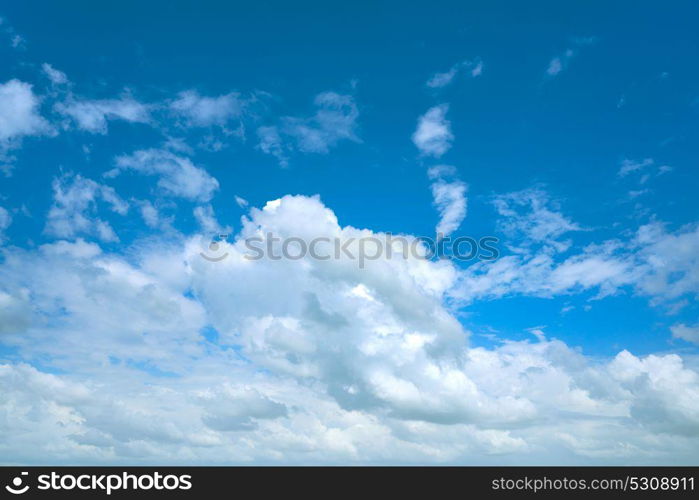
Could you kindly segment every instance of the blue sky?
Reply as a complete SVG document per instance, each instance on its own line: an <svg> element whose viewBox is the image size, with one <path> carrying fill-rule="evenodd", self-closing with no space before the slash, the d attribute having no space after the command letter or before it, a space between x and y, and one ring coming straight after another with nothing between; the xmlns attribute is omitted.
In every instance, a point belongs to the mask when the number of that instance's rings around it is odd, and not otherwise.
<svg viewBox="0 0 699 500"><path fill-rule="evenodd" d="M0 362L7 437L0 447L7 462L66 461L80 463L158 462L365 463L693 463L699 422L699 328L697 124L699 104L697 9L691 2L587 2L583 5L447 2L413 5L396 2L351 3L122 2L116 3L27 1L1 11L0 76ZM243 239L264 230L302 237L394 234L499 237L500 257L493 262L376 262L361 271L353 262L296 262L239 264ZM223 247L234 256L217 265L199 258L202 243L218 232L230 234ZM30 429L39 427L46 444L33 443ZM116 404L96 396L107 388L117 396ZM163 432L148 423L154 419L167 423Z"/></svg>

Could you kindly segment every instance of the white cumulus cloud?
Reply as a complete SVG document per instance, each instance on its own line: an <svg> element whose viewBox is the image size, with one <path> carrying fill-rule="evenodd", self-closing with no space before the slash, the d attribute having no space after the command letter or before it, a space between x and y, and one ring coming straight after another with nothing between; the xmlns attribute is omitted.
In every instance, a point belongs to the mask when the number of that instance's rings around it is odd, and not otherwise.
<svg viewBox="0 0 699 500"><path fill-rule="evenodd" d="M229 257L216 263L202 259L199 239L175 238L133 246L127 257L103 252L98 246L81 241L56 243L29 250L6 248L0 269L0 318L4 318L2 341L13 346L22 360L38 359L62 373L54 376L20 361L0 362L0 414L6 437L0 446L4 459L32 463L43 460L93 464L126 461L144 463L503 463L692 463L697 459L699 418L699 374L678 354L636 356L624 350L610 359L593 358L542 333L533 341L503 341L490 348L469 346L468 333L443 302L459 271L449 262L407 258L373 260L362 270L351 259L247 260L245 239L270 232L282 237L378 237L382 234L340 225L334 213L315 197L287 196L250 211L239 234L220 244ZM41 321L60 314L61 321Z"/></svg>
<svg viewBox="0 0 699 500"><path fill-rule="evenodd" d="M32 85L16 79L12 79L0 85L0 160L6 155L7 151L18 146L22 137L29 136L49 135L54 133L53 127L40 115L40 98L32 91Z"/></svg>
<svg viewBox="0 0 699 500"><path fill-rule="evenodd" d="M448 104L443 104L431 108L423 115L419 118L417 128L412 137L413 142L420 151L422 155L439 158L451 148L451 144L454 138L451 129L451 122L445 118L449 108Z"/></svg>

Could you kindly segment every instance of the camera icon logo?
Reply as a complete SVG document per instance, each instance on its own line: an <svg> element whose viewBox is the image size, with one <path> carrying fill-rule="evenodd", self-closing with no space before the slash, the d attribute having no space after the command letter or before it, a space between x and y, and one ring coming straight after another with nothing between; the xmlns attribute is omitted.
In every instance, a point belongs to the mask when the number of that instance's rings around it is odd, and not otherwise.
<svg viewBox="0 0 699 500"><path fill-rule="evenodd" d="M11 485L6 485L5 487L7 491L13 494L18 495L23 494L29 490L29 484L22 487L23 481L23 476L27 476L29 472L21 472L20 476L16 476L16 477L12 479Z"/></svg>

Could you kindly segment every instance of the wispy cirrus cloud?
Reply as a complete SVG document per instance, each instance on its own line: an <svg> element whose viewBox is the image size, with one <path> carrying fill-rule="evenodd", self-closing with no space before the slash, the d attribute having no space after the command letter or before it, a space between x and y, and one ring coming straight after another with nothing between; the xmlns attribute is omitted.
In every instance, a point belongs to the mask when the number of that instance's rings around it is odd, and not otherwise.
<svg viewBox="0 0 699 500"><path fill-rule="evenodd" d="M16 30L5 17L0 17L0 32L6 39L8 44L12 49L19 50L26 50L26 41L25 37Z"/></svg>
<svg viewBox="0 0 699 500"><path fill-rule="evenodd" d="M104 175L110 179L126 171L132 171L144 175L154 175L158 177L157 185L163 194L197 201L206 202L210 200L219 187L219 182L204 169L195 165L190 159L185 156L179 155L164 149L154 149L139 150L129 154L118 156L115 160L115 167Z"/></svg>
<svg viewBox="0 0 699 500"><path fill-rule="evenodd" d="M315 113L309 117L301 117L289 116L282 117L276 125L261 126L257 129L258 147L262 152L274 156L282 166L288 166L289 156L292 152L326 154L341 141L362 142L357 134L359 111L354 98L350 95L329 91L318 94L314 99Z"/></svg>
<svg viewBox="0 0 699 500"><path fill-rule="evenodd" d="M232 120L242 116L245 106L245 102L239 93L235 92L213 97L200 95L196 90L187 90L178 94L177 98L169 102L168 106L174 114L184 120L184 124L188 126L201 127L217 126L224 127Z"/></svg>
<svg viewBox="0 0 699 500"><path fill-rule="evenodd" d="M10 213L6 208L0 207L0 243L4 238L4 232L11 224L13 219Z"/></svg>
<svg viewBox="0 0 699 500"><path fill-rule="evenodd" d="M479 58L462 61L453 65L448 71L435 73L426 83L427 87L435 89L443 88L451 84L459 74L464 74L472 78L475 78L481 76L483 72L483 63Z"/></svg>
<svg viewBox="0 0 699 500"><path fill-rule="evenodd" d="M108 129L108 122L112 120L120 120L133 123L148 124L151 120L150 107L138 101L129 95L124 95L118 98L110 99L84 99L70 95L67 100L56 104L54 108L59 114L69 117L78 128L91 133L106 134Z"/></svg>
<svg viewBox="0 0 699 500"><path fill-rule="evenodd" d="M78 175L67 174L53 180L52 184L53 190L53 203L48 214L45 229L46 233L55 237L73 239L80 235L96 236L100 241L111 242L118 241L118 237L109 223L98 217L98 201L107 205L111 211L125 216L129 208L129 204L118 196L114 189Z"/></svg>
<svg viewBox="0 0 699 500"><path fill-rule="evenodd" d="M682 324L678 324L671 327L672 337L680 339L695 344L699 344L699 324L693 326Z"/></svg>
<svg viewBox="0 0 699 500"><path fill-rule="evenodd" d="M597 42L597 38L593 36L587 37L576 37L571 39L572 47L566 49L562 54L554 56L549 62L546 71L546 75L551 78L555 77L567 68L571 62L578 54L580 49L583 47L595 44Z"/></svg>
<svg viewBox="0 0 699 500"><path fill-rule="evenodd" d="M638 176L635 177L639 184L646 184L650 179L664 175L675 170L671 166L664 164L658 165L653 158L645 158L641 160L634 160L626 158L621 162L617 175L620 179L630 176ZM635 191L639 193L647 192L647 190Z"/></svg>
<svg viewBox="0 0 699 500"><path fill-rule="evenodd" d="M466 216L467 210L467 199L466 195L468 186L456 177L456 168L446 165L439 165L430 168L428 171L428 176L432 182L431 187L434 205L440 213L440 220L435 229L437 235L448 236L458 229L461 223Z"/></svg>
<svg viewBox="0 0 699 500"><path fill-rule="evenodd" d="M64 85L70 83L66 74L63 72L55 68L49 63L43 63L41 66L43 72L49 79L52 84L57 85Z"/></svg>
<svg viewBox="0 0 699 500"><path fill-rule="evenodd" d="M547 192L542 187L535 187L515 192L497 195L492 200L494 206L500 217L497 223L499 230L513 238L517 245L521 247L527 247L531 245L542 245L559 251L567 249L570 244L570 241L562 241L558 239L566 233L583 230L579 225L560 212L560 205L555 200L551 200Z"/></svg>
<svg viewBox="0 0 699 500"><path fill-rule="evenodd" d="M625 177L631 173L639 171L654 164L654 160L651 158L646 158L642 160L638 160L624 159L618 171L618 177Z"/></svg>

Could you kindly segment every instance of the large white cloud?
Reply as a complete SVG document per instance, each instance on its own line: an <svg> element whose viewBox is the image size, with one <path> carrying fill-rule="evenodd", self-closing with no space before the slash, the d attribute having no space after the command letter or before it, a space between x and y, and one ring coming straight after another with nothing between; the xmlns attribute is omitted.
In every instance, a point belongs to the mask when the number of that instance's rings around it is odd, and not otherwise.
<svg viewBox="0 0 699 500"><path fill-rule="evenodd" d="M414 257L368 260L362 270L353 259L250 260L245 238L272 233L279 237L332 238L383 237L380 233L340 225L335 215L316 198L288 196L251 211L239 235L215 251L229 256L215 263L201 257L202 252L214 252L197 238L139 242L124 256L108 254L86 241L60 242L29 251L6 247L0 266L2 341L16 349L18 358L61 370L54 375L14 360L0 365L0 420L4 437L0 445L0 456L11 461L228 463L232 462L339 463L353 462L570 463L686 463L696 461L699 420L699 375L676 354L638 357L624 351L610 361L592 359L554 339L501 343L494 348L470 347L466 330L443 303L460 273L449 261L432 262Z"/></svg>

